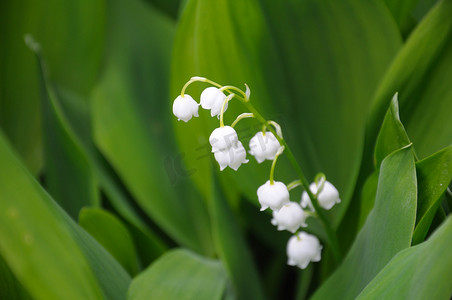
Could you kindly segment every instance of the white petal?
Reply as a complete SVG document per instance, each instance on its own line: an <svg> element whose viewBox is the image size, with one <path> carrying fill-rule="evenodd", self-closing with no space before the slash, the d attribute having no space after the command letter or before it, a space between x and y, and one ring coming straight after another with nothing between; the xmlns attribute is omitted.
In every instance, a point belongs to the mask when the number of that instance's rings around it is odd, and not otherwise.
<svg viewBox="0 0 452 300"><path fill-rule="evenodd" d="M218 88L214 87L207 87L201 94L200 99L200 103L203 109L211 109L216 103L217 98L219 94L223 94L224 95Z"/></svg>
<svg viewBox="0 0 452 300"><path fill-rule="evenodd" d="M281 182L275 181L272 185L268 180L264 185L260 186L257 191L258 199L261 205L270 207L272 210L276 211L280 209L283 205L289 202L289 193L287 188L285 184Z"/></svg>
<svg viewBox="0 0 452 300"><path fill-rule="evenodd" d="M252 139L250 139L250 143L249 145L252 152L249 153L256 157L256 160L260 163L266 159L273 160L276 154L280 147L280 143L273 134L273 133L269 131L265 132L265 134L261 131L260 131L254 135Z"/></svg>
<svg viewBox="0 0 452 300"><path fill-rule="evenodd" d="M211 134L209 138L209 141L212 147L212 152L215 152L219 150L224 150L236 145L238 140L238 137L236 132L232 127L228 126L223 126L225 127L220 127L215 129Z"/></svg>
<svg viewBox="0 0 452 300"><path fill-rule="evenodd" d="M339 197L339 193L335 187L329 182L325 181L323 185L323 189L322 189L317 197L320 206L327 210L331 209L336 203L340 203L341 201ZM308 205L313 211L314 209L310 199L307 193L303 192L301 201L301 205L304 209ZM313 194L317 194L319 186L315 183L310 184L310 189Z"/></svg>
<svg viewBox="0 0 452 300"><path fill-rule="evenodd" d="M299 232L298 234L291 237L287 245L287 253L289 261L294 262L298 267L302 268L306 268L310 261L319 261L321 258L321 252L322 248L318 240L315 236L308 234L304 232Z"/></svg>
<svg viewBox="0 0 452 300"><path fill-rule="evenodd" d="M173 114L180 120L187 122L194 116L197 117L198 115L198 104L190 95L186 94L183 97L180 95L174 100L172 110L173 108Z"/></svg>

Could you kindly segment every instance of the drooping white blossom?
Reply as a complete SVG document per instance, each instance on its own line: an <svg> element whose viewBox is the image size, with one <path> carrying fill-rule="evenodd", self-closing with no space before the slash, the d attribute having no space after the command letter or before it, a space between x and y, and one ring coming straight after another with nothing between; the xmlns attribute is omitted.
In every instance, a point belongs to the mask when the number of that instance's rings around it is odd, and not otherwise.
<svg viewBox="0 0 452 300"><path fill-rule="evenodd" d="M202 108L211 110L211 117L220 115L221 109L226 98L226 95L219 89L215 87L207 87L201 94L201 99L200 101ZM226 111L228 106L228 104L226 101L224 111Z"/></svg>
<svg viewBox="0 0 452 300"><path fill-rule="evenodd" d="M305 223L307 215L303 210L299 204L295 202L288 202L287 204L283 205L279 211L273 211L273 218L271 221L272 224L276 226L278 230L287 230L293 233L295 233L301 226L306 228L307 224Z"/></svg>
<svg viewBox="0 0 452 300"><path fill-rule="evenodd" d="M319 203L321 207L327 210L331 209L336 203L340 203L341 201L338 190L329 182L320 180L318 183L313 182L310 186L311 191L314 195L318 192L319 186L324 185L317 197ZM306 191L302 195L301 202L301 206L304 208L308 207L312 210L314 209L312 205L311 201Z"/></svg>
<svg viewBox="0 0 452 300"><path fill-rule="evenodd" d="M310 261L315 262L320 261L321 257L321 253L322 247L319 241L316 236L303 232L299 232L299 233L291 237L288 242L287 247L288 265L297 266L302 269L305 269Z"/></svg>
<svg viewBox="0 0 452 300"><path fill-rule="evenodd" d="M214 154L215 158L220 166L220 170L222 171L228 166L234 170L237 171L241 164L247 163L250 161L246 157L246 151L241 142L239 140L235 146L231 146L230 148L222 150L217 150Z"/></svg>
<svg viewBox="0 0 452 300"><path fill-rule="evenodd" d="M236 145L238 140L238 136L236 132L232 127L228 126L224 126L222 127L216 128L211 134L209 138L209 141L212 147L212 152L216 152L220 150L225 150L231 147Z"/></svg>
<svg viewBox="0 0 452 300"><path fill-rule="evenodd" d="M252 139L251 137L249 144L250 149L249 153L253 155L256 159L258 163L262 163L265 160L273 160L278 150L281 146L279 142L276 138L273 133L269 131L265 132L265 134L261 131L257 132Z"/></svg>
<svg viewBox="0 0 452 300"><path fill-rule="evenodd" d="M269 207L274 211L278 211L283 205L287 204L290 200L289 192L286 185L283 183L278 181L274 181L272 185L269 179L267 182L258 188L257 193L258 199L261 206L261 212Z"/></svg>
<svg viewBox="0 0 452 300"><path fill-rule="evenodd" d="M173 113L178 119L179 120L183 120L184 122L188 122L193 116L198 117L198 107L199 105L190 95L186 94L184 96L180 95L174 100L172 110L173 108Z"/></svg>

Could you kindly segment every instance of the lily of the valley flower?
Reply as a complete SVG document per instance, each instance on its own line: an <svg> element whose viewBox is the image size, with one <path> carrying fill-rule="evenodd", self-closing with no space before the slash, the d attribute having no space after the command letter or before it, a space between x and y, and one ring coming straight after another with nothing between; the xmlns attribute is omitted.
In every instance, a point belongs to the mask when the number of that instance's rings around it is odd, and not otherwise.
<svg viewBox="0 0 452 300"><path fill-rule="evenodd" d="M278 211L285 204L289 203L290 199L289 192L286 185L282 182L274 181L272 185L269 179L265 184L259 187L257 191L258 200L261 205L261 212L269 207L274 211Z"/></svg>
<svg viewBox="0 0 452 300"><path fill-rule="evenodd" d="M220 166L220 170L222 171L228 166L234 170L237 171L241 164L248 163L248 161L246 158L246 151L241 142L239 141L234 145L227 149L223 150L218 150L214 152L215 159L216 159Z"/></svg>
<svg viewBox="0 0 452 300"><path fill-rule="evenodd" d="M305 269L310 261L315 262L320 261L321 257L321 253L322 247L318 239L313 235L308 234L304 232L299 232L298 234L291 237L288 242L287 247L288 265L297 266L302 269Z"/></svg>
<svg viewBox="0 0 452 300"><path fill-rule="evenodd" d="M189 95L188 94L184 94L184 96L180 95L174 100L172 110L173 108L173 113L178 119L179 120L183 120L184 122L188 122L193 116L198 117L198 108L199 104Z"/></svg>
<svg viewBox="0 0 452 300"><path fill-rule="evenodd" d="M238 140L238 136L236 132L232 127L228 126L225 126L217 128L210 134L209 141L212 147L212 152L215 152L219 150L226 150L230 148L231 147L236 145Z"/></svg>
<svg viewBox="0 0 452 300"><path fill-rule="evenodd" d="M215 87L207 87L201 94L200 105L201 103L202 108L211 110L211 115L212 117L217 116L221 113L221 109L226 98L226 95L219 89ZM226 101L224 111L226 111L228 106L228 104Z"/></svg>
<svg viewBox="0 0 452 300"><path fill-rule="evenodd" d="M331 209L336 203L340 203L341 201L338 190L329 182L320 180L322 181L312 183L310 186L310 189L313 194L317 194L318 193L317 197L319 203L321 207L327 210ZM301 200L301 206L304 208L308 207L312 210L314 210L310 199L307 193L303 192ZM321 187L319 194L318 192L319 187Z"/></svg>
<svg viewBox="0 0 452 300"><path fill-rule="evenodd" d="M273 211L273 218L271 221L272 224L276 226L278 230L287 230L293 233L297 231L300 226L306 227L307 225L305 222L307 215L303 210L299 204L295 202L289 202L281 207L280 211Z"/></svg>
<svg viewBox="0 0 452 300"><path fill-rule="evenodd" d="M249 153L253 155L256 159L258 163L262 163L265 159L270 160L274 159L277 152L281 146L279 142L276 138L272 132L268 131L264 134L261 130L260 132L256 133L254 137L249 142L250 149Z"/></svg>

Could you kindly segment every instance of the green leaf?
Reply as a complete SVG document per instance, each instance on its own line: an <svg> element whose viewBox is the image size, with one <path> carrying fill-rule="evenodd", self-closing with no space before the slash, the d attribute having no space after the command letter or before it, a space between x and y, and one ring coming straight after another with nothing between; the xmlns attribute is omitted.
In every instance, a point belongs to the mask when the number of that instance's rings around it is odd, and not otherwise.
<svg viewBox="0 0 452 300"><path fill-rule="evenodd" d="M101 244L131 275L135 275L138 271L138 262L134 245L132 238L126 227L121 222L121 221L112 214L104 210L95 208L85 208L80 212L79 221L79 225L83 228Z"/></svg>
<svg viewBox="0 0 452 300"><path fill-rule="evenodd" d="M419 0L416 6L413 11L413 17L419 22L423 19L428 12L441 0Z"/></svg>
<svg viewBox="0 0 452 300"><path fill-rule="evenodd" d="M41 55L40 45L35 42L29 34L25 38L32 51L34 51L39 65L37 74L40 80L41 92L41 107L43 124L44 146L44 152L46 183L46 187L53 197L60 205L72 218L76 220L82 207L87 206L95 206L99 205L99 200L97 192L97 184L92 166L70 126L66 121L48 77L48 70L46 69L44 60Z"/></svg>
<svg viewBox="0 0 452 300"><path fill-rule="evenodd" d="M32 299L27 292L16 278L12 272L6 264L6 263L0 255L0 299L23 300L30 300Z"/></svg>
<svg viewBox="0 0 452 300"><path fill-rule="evenodd" d="M408 134L416 149L416 153L421 159L451 144L452 140L452 124L450 120L450 111L452 111L452 89L449 79L452 66L452 11L452 1L445 0L439 2L428 14L411 35L402 49L397 56L381 82L375 97L371 116L367 130L367 149L371 148L388 103L394 93L398 91L401 118Z"/></svg>
<svg viewBox="0 0 452 300"><path fill-rule="evenodd" d="M399 32L384 4L379 1L272 1L216 1L194 0L187 4L179 24L174 47L171 96L175 98L186 81L194 75L207 77L222 84L232 84L242 88L245 82L251 87L251 102L268 118L282 123L285 138L298 158L302 158L302 166L308 178L312 178L321 170L340 191L343 203L335 208L336 224L347 208L359 169L363 139L363 129L372 94L386 67L396 53L401 43ZM208 116L208 112L201 111L200 116L187 123L179 122L175 125L177 137L185 158L188 168L197 168L192 177L205 195L209 194L211 159L206 159L209 149L208 138L218 121ZM256 188L265 182L268 175L269 161L259 166L251 157L251 162L235 172L231 171L225 172L246 195L256 203ZM248 139L259 130L255 123L244 121L238 125L240 139L246 148ZM279 180L290 181L297 177L286 161L280 161L276 175ZM233 101L229 106L225 117L228 124L245 108ZM198 84L186 92L198 99L203 84Z"/></svg>
<svg viewBox="0 0 452 300"><path fill-rule="evenodd" d="M253 259L242 232L236 219L218 187L218 181L215 179L210 202L210 212L212 220L212 229L215 246L218 254L224 266L231 281L237 299L264 299L263 288L259 280L259 275L253 261Z"/></svg>
<svg viewBox="0 0 452 300"><path fill-rule="evenodd" d="M411 143L410 142L399 116L398 98L396 93L393 97L389 108L387 112L379 133L376 143L375 150L375 164L378 169L384 158L394 151L403 147Z"/></svg>
<svg viewBox="0 0 452 300"><path fill-rule="evenodd" d="M416 226L413 235L413 244L417 244L422 242L428 233L430 226L441 201L443 195L452 179L452 146L450 146L421 161L417 162L416 166L418 181L418 204L416 222Z"/></svg>
<svg viewBox="0 0 452 300"><path fill-rule="evenodd" d="M54 90L48 78L44 62L42 61L41 77L43 110L45 116L47 171L46 184L52 189L52 193L76 221L80 208L88 204L98 204L98 199L95 183L99 183L114 208L135 228L136 232L146 242L146 257L153 259L162 254L165 249L164 243L145 224L140 218L125 193L121 188L121 183L115 178L110 169L95 147L92 140L91 124L89 108L83 97L63 88Z"/></svg>
<svg viewBox="0 0 452 300"><path fill-rule="evenodd" d="M375 170L366 180L362 189L361 198L361 202L360 213L359 218L358 229L361 229L374 206L377 191L379 175L379 170Z"/></svg>
<svg viewBox="0 0 452 300"><path fill-rule="evenodd" d="M147 0L153 5L161 11L168 15L174 19L177 20L178 14L180 7L181 0Z"/></svg>
<svg viewBox="0 0 452 300"><path fill-rule="evenodd" d="M41 123L37 66L34 58L23 42L24 34L31 33L43 46L53 80L59 84L83 94L87 95L96 80L101 61L104 41L105 9L105 0L70 2L72 1L45 0L38 2L25 0L23 1L2 1L0 7L0 66L0 125L4 130L9 139L18 150L32 172L36 174L40 171L42 164Z"/></svg>
<svg viewBox="0 0 452 300"><path fill-rule="evenodd" d="M452 219L450 216L434 233L426 242L402 251L393 258L385 267L367 286L359 295L357 299L436 299L449 299L452 293L452 281L450 275L450 271L452 268L452 235Z"/></svg>
<svg viewBox="0 0 452 300"><path fill-rule="evenodd" d="M409 32L410 27L412 21L411 18L411 13L416 6L419 0L384 0L385 3L393 16L399 27L401 31L405 34Z"/></svg>
<svg viewBox="0 0 452 300"><path fill-rule="evenodd" d="M390 260L398 252L410 246L415 222L417 194L416 173L413 153L410 146L393 153L386 158L381 165L375 205L346 257L340 266L326 282L314 294L313 299L354 299L361 291Z"/></svg>
<svg viewBox="0 0 452 300"><path fill-rule="evenodd" d="M133 280L130 286L127 299L130 300L158 300L162 299L173 300L188 300L192 299L207 300L221 299L225 288L227 278L224 269L219 261L206 258L184 249L177 249L166 253Z"/></svg>
<svg viewBox="0 0 452 300"><path fill-rule="evenodd" d="M94 91L91 106L95 142L145 213L172 238L179 243L203 253L212 253L212 246L207 210L201 198L188 186L184 177L187 176L180 167L179 155L173 141L170 120L170 109L167 103L168 95L170 56L175 24L141 1L129 1L126 7L120 0L113 0L108 11L108 32L105 68L101 81Z"/></svg>
<svg viewBox="0 0 452 300"><path fill-rule="evenodd" d="M6 142L4 136L0 134L0 205L0 254L5 260L17 278L23 285L34 299L121 299L125 297L130 278L121 266L91 237L73 222L69 216L52 200L20 163Z"/></svg>

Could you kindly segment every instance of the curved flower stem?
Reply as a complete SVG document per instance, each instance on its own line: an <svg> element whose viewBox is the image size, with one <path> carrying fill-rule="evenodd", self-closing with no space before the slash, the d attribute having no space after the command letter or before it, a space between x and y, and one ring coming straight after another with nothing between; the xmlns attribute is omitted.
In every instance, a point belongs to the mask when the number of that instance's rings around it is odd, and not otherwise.
<svg viewBox="0 0 452 300"><path fill-rule="evenodd" d="M224 99L221 110L220 115L220 127L224 127L224 122L223 117L225 109L225 107L228 101L232 99L235 95L236 94L231 94L229 95Z"/></svg>
<svg viewBox="0 0 452 300"><path fill-rule="evenodd" d="M220 90L230 92L228 93L232 94L231 90L233 90L240 93L243 97L246 100L247 96L245 92L238 88L233 86L223 86L213 81L203 77L195 76L190 79L183 87L181 91L181 96L184 96L185 91L191 83L198 82L205 82L210 84L219 88Z"/></svg>
<svg viewBox="0 0 452 300"><path fill-rule="evenodd" d="M254 115L251 113L243 113L239 115L234 121L231 125L232 128L234 128L237 123L241 120L247 118L254 118Z"/></svg>
<svg viewBox="0 0 452 300"><path fill-rule="evenodd" d="M290 191L295 188L301 185L301 181L299 180L295 180L291 182L287 185L288 190Z"/></svg>
<svg viewBox="0 0 452 300"><path fill-rule="evenodd" d="M274 183L274 172L276 164L278 157L282 154L284 150L284 146L281 146L280 148L275 155L275 159L274 157L271 167L269 179L270 181L270 185L273 185Z"/></svg>
<svg viewBox="0 0 452 300"><path fill-rule="evenodd" d="M285 147L285 152L287 157L295 169L299 176L301 185L303 186L308 195L320 221L321 221L328 238L330 246L333 252L333 254L337 263L341 262L341 253L337 237L328 220L316 197L309 188L309 183L301 169L290 148L287 144L285 140L280 137L272 126L268 126L269 130L273 133L280 143L281 145ZM268 124L264 117L258 112L250 102L241 97L236 96L248 109L262 124Z"/></svg>
<svg viewBox="0 0 452 300"><path fill-rule="evenodd" d="M240 89L234 86L222 86L218 84L215 83L219 88L220 86L220 91L226 91L232 94L231 90L238 92L244 97L246 97L246 94ZM208 83L215 84L213 83L215 82L210 82Z"/></svg>

